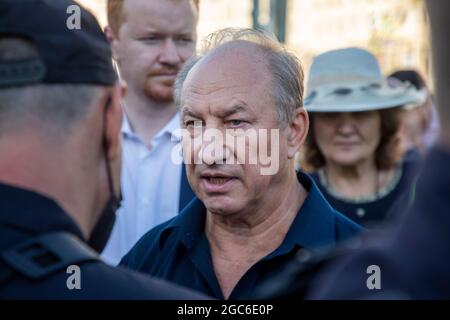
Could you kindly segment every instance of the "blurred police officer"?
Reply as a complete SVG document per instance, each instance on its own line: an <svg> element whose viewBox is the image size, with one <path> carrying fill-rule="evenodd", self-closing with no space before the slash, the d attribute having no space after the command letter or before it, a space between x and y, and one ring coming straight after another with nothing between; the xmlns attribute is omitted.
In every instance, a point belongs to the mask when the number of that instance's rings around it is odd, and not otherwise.
<svg viewBox="0 0 450 320"><path fill-rule="evenodd" d="M338 299L450 299L450 259L449 255L450 231L450 217L449 213L450 199L450 125L450 73L448 31L450 27L450 3L446 0L427 0L427 6L431 22L436 99L442 121L439 142L430 150L421 173L416 184L414 201L410 208L401 216L402 221L396 228L388 230L380 235L369 235L364 239L350 245L353 249L344 248L323 257L300 256L278 279L274 279L261 288L262 296L266 298L281 298Z"/></svg>
<svg viewBox="0 0 450 320"><path fill-rule="evenodd" d="M0 268L0 299L7 299L124 299L195 299L199 297L190 292L121 268L112 268L102 263L95 252L103 249L114 221L114 212L119 192L120 144L119 136L122 117L120 105L121 87L117 84L108 43L94 17L74 2L67 0L50 1L38 0L21 1L1 0L0 5Z"/></svg>

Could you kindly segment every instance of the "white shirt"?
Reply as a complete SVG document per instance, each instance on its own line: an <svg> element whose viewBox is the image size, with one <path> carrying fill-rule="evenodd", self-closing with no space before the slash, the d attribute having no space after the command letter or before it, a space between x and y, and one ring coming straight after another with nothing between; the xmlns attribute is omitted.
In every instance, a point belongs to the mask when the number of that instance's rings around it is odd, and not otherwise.
<svg viewBox="0 0 450 320"><path fill-rule="evenodd" d="M125 114L122 126L123 141L121 178L122 198L121 207L117 210L115 224L110 238L101 257L107 262L114 265L118 264L123 256L129 251L139 238L156 225L166 221L178 214L182 168L181 163L182 155L173 147L179 147L180 139L175 131L179 128L180 117L178 112L151 141L150 145L145 145L140 138L135 135ZM174 155L177 161L171 160Z"/></svg>

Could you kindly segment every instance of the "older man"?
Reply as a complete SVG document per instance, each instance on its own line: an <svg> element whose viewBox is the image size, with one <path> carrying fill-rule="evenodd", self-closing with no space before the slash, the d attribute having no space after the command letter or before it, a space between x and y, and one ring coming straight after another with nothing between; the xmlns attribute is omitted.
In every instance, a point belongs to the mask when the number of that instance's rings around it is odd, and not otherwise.
<svg viewBox="0 0 450 320"><path fill-rule="evenodd" d="M200 57L187 64L177 80L176 97L181 109L182 125L185 130L183 148L189 182L198 196L180 215L148 232L124 258L122 264L200 291L218 298L243 298L251 294L256 284L276 273L300 250L311 250L324 246L330 246L358 232L359 227L329 206L309 176L294 171L294 156L304 142L308 129L308 116L302 106L303 84L303 71L297 59L283 49L279 43L255 31L226 29L218 32L210 38L211 47Z"/></svg>
<svg viewBox="0 0 450 320"><path fill-rule="evenodd" d="M182 65L194 54L196 45L196 27L198 19L199 0L108 0L108 25L106 29L122 79L127 83L128 89L124 99L124 120L122 125L123 147L122 184L123 200L117 214L117 220L110 240L102 256L110 263L117 264L143 234L155 226L172 218L191 200L194 195L188 183L180 161L171 161L171 149L180 142L174 133L179 127L179 114L173 100L173 87L176 76Z"/></svg>

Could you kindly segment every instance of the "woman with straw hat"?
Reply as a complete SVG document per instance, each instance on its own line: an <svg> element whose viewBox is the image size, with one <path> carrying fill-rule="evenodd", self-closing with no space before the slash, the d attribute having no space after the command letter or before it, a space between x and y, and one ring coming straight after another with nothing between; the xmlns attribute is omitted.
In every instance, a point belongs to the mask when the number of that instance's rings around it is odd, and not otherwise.
<svg viewBox="0 0 450 320"><path fill-rule="evenodd" d="M390 86L386 81L374 56L368 51L357 48L347 48L326 52L316 57L311 67L308 83L308 92L304 103L311 117L311 126L301 163L302 168L313 172L312 176L332 206L355 221L366 226L384 220L388 211L407 188L411 185L415 165L406 161L402 161L401 147L399 143L398 132L401 122L401 109L406 106L417 105L425 99L424 94L408 84Z"/></svg>

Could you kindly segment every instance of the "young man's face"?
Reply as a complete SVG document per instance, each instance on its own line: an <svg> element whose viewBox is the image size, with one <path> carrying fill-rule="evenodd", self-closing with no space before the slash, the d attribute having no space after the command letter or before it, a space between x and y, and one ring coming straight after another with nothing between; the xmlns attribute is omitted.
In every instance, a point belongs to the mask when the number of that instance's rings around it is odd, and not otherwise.
<svg viewBox="0 0 450 320"><path fill-rule="evenodd" d="M134 0L124 2L124 11L125 19L113 44L113 48L120 67L121 75L128 85L129 89L145 95L153 100L165 102L173 100L173 85L177 74L183 63L195 53L196 39L197 10L192 1L184 0L179 1L169 0Z"/></svg>

